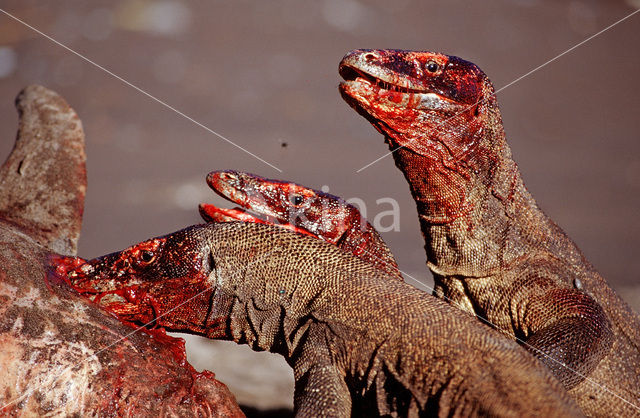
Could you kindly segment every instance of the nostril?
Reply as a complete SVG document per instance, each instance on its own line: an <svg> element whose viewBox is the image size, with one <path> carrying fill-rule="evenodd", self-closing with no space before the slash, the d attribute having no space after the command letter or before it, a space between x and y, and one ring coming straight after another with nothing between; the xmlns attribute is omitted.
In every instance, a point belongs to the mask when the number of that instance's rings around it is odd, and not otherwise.
<svg viewBox="0 0 640 418"><path fill-rule="evenodd" d="M227 181L235 178L235 176L233 174L225 172L223 172L219 174L219 178L224 181Z"/></svg>
<svg viewBox="0 0 640 418"><path fill-rule="evenodd" d="M378 57L375 53L369 52L363 55L363 59L367 62L370 63L377 60L378 58Z"/></svg>

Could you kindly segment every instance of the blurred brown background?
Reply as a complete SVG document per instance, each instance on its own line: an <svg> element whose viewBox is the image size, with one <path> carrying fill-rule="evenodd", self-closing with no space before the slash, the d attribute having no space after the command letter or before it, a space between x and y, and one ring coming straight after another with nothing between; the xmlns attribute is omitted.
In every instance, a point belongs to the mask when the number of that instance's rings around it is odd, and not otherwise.
<svg viewBox="0 0 640 418"><path fill-rule="evenodd" d="M640 7L640 1L542 1L538 0L464 1L375 0L257 1L55 1L2 0L0 7L281 169L280 173L0 12L0 154L7 155L14 141L17 119L12 100L21 88L34 82L56 90L75 108L83 121L87 140L89 186L79 255L92 257L124 248L130 244L200 222L196 207L199 202L224 203L205 186L204 177L209 170L231 168L294 181L316 188L326 185L331 193L347 198L358 197L366 201L369 219L390 207L376 204L377 199L390 196L401 204L400 231L382 234L396 255L402 270L431 286L414 206L407 185L389 156L356 175L355 171L387 152L382 136L339 98L337 64L346 51L357 48L427 49L457 55L480 65L498 89ZM501 92L498 96L510 145L528 186L542 208L574 239L596 267L637 311L640 307L640 57L640 13ZM190 359L199 367L209 368L228 384L242 403L260 408L286 408L291 402L291 372L278 357L257 354L231 344L189 339Z"/></svg>

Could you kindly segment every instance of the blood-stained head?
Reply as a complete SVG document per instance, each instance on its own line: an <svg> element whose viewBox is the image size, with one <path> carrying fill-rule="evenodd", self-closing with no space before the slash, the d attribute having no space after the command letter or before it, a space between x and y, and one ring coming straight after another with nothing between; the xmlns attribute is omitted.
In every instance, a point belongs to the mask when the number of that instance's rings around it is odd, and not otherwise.
<svg viewBox="0 0 640 418"><path fill-rule="evenodd" d="M340 91L345 101L382 133L390 148L397 166L402 170L409 183L423 221L433 224L449 223L466 215L473 207L470 196L498 190L497 195L508 195L514 168L506 142L493 86L487 76L474 64L454 56L430 52L394 50L356 50L347 54L340 63L339 71L344 80L340 85Z"/></svg>
<svg viewBox="0 0 640 418"><path fill-rule="evenodd" d="M303 234L311 235L336 245L345 234L350 232L355 228L364 228L368 225L357 208L336 196L291 182L269 179L253 174L229 170L211 172L207 177L207 182L218 194L250 211L246 213L238 209L223 209L207 204L200 205L200 211L205 220L210 221L224 220L228 218L252 222L276 224ZM262 217L253 220L251 214Z"/></svg>
<svg viewBox="0 0 640 418"><path fill-rule="evenodd" d="M196 232L198 227L192 227L164 236L144 241L121 251L90 260L67 272L67 277L75 289L99 303L125 321L145 324L154 320L159 324L172 328L182 323L189 323L206 312L206 307L213 290L208 282L208 278L212 270L210 253L207 242Z"/></svg>
<svg viewBox="0 0 640 418"><path fill-rule="evenodd" d="M340 63L339 70L345 81L340 84L340 91L344 99L386 136L392 147L403 146L423 155L438 159L463 159L477 145L488 110L494 108L495 99L492 85L486 75L474 64L456 57L430 52L391 50L356 50L347 54Z"/></svg>

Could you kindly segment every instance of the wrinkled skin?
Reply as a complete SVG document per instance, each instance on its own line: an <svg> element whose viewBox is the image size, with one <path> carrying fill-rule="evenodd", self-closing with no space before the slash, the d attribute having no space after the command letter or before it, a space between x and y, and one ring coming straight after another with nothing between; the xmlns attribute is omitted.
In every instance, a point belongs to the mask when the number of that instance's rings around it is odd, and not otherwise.
<svg viewBox="0 0 640 418"><path fill-rule="evenodd" d="M100 300L101 305L115 309L129 321L142 312L157 312L156 323L164 327L247 344L255 350L267 350L283 355L294 371L295 383L294 407L297 416L521 416L580 416L580 412L550 372L521 347L452 307L398 280L392 280L380 270L321 240L292 233L276 226L242 222L222 222L192 227L135 245L121 252L91 260L70 272L69 279L78 291L91 295L106 293ZM115 300L107 299L123 288L145 293L146 297ZM207 295L189 300L185 295Z"/></svg>
<svg viewBox="0 0 640 418"><path fill-rule="evenodd" d="M392 50L355 50L343 57L339 70L345 80L339 87L345 101L374 125L385 137L398 168L404 173L417 206L429 267L435 278L434 294L474 314L515 338L548 365L589 415L609 414L630 415L640 412L640 320L609 287L560 228L544 215L524 186L506 141L494 90L487 76L475 65L456 57L435 53Z"/></svg>
<svg viewBox="0 0 640 418"><path fill-rule="evenodd" d="M363 260L371 263L396 278L402 280L397 264L390 250L377 232L363 216L357 208L338 197L294 183L268 179L252 174L228 170L211 172L207 177L207 182L211 188L223 197L264 218L258 218L240 209L224 209L208 204L200 204L200 213L207 222L237 220L251 222L275 224L302 234L310 235L335 245Z"/></svg>

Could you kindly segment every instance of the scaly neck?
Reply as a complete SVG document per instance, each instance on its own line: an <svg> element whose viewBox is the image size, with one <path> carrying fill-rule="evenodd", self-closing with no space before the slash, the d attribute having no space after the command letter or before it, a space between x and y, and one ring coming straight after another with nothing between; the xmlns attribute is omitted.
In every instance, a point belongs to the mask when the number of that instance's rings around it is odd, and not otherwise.
<svg viewBox="0 0 640 418"><path fill-rule="evenodd" d="M211 301L207 322L210 338L227 339L240 344L247 344L255 351L269 351L283 355L287 360L291 359L306 329L304 323L322 300L311 290L307 289L310 285L302 281L297 286L292 282L282 279L287 276L298 281L300 272L295 272L296 265L289 262L290 257L280 257L283 255L273 248L261 247L261 243L255 242L255 251L269 257L257 256L252 261L244 260L231 266L219 268L216 274L215 293ZM249 251L230 248L238 259L246 257ZM218 266L222 266L223 262L217 262Z"/></svg>
<svg viewBox="0 0 640 418"><path fill-rule="evenodd" d="M405 175L416 203L424 238L429 266L436 276L451 276L484 277L490 275L526 255L531 240L538 240L527 227L534 222L548 223L546 216L538 209L533 199L525 188L504 136L498 110L483 127L482 136L473 149L455 161L444 162L442 158L436 158L432 155L424 155L406 148L397 149L394 153L395 162Z"/></svg>

